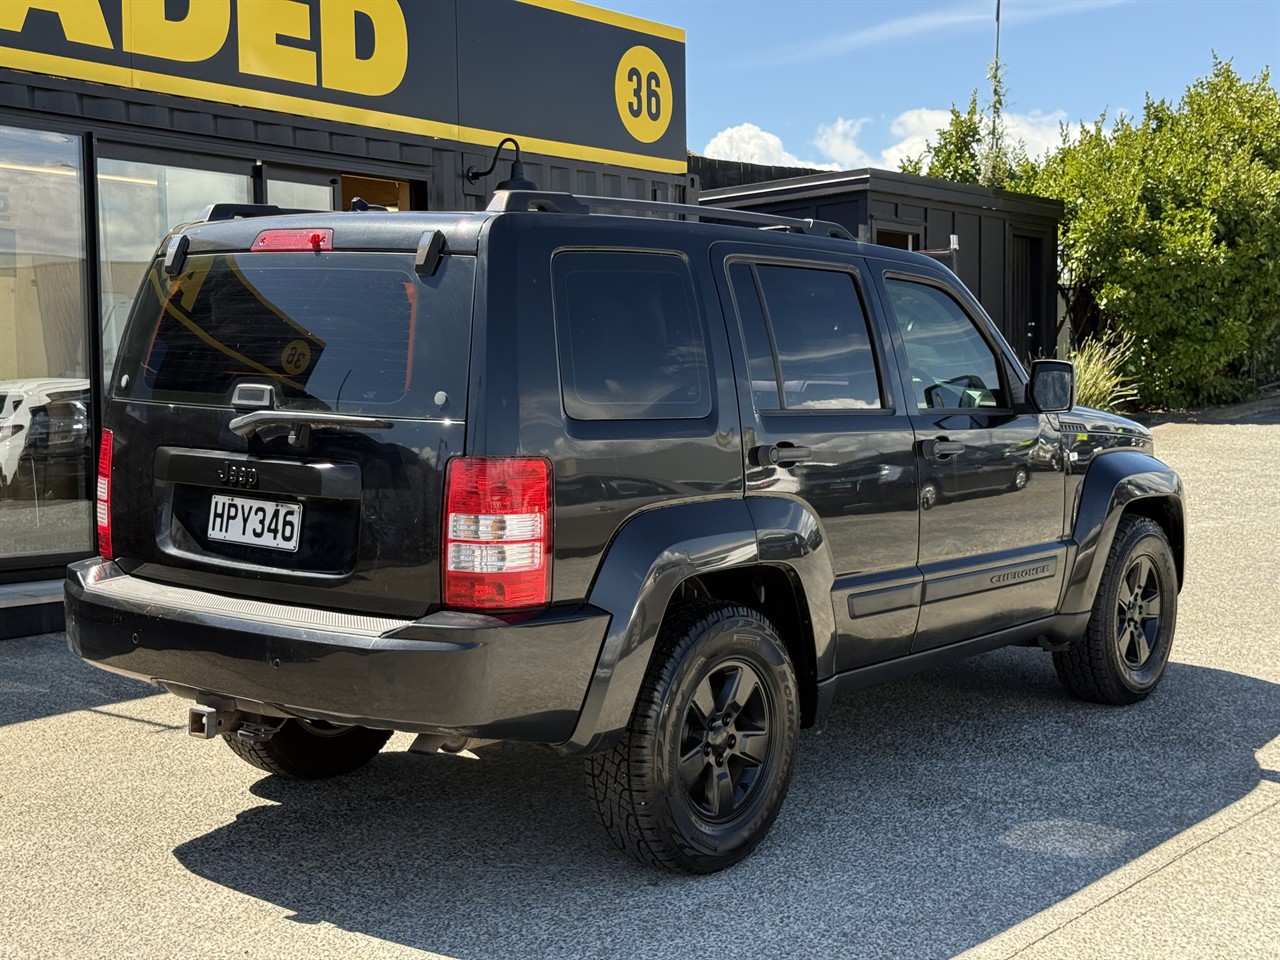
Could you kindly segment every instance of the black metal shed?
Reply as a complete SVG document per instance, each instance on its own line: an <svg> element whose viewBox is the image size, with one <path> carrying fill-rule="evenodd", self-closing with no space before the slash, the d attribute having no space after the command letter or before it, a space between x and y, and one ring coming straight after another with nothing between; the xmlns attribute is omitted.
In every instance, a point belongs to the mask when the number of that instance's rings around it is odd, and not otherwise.
<svg viewBox="0 0 1280 960"><path fill-rule="evenodd" d="M689 172L701 178L700 203L838 222L859 238L884 245L928 252L945 262L974 293L1012 346L1024 357L1054 354L1057 339L1056 296L1057 227L1063 211L1061 201L877 169L822 173L690 156Z"/></svg>

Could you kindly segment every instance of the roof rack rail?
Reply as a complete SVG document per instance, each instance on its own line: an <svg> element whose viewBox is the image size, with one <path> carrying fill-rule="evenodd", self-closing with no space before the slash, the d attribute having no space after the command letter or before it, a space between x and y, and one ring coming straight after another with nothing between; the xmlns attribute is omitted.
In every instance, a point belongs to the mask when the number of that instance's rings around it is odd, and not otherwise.
<svg viewBox="0 0 1280 960"><path fill-rule="evenodd" d="M850 240L856 240L848 229L834 222L810 219L800 219L735 209L616 197L582 196L566 193L512 190L496 192L486 209L491 212L510 212L539 211L573 213L590 213L593 207L606 207L637 211L673 214L690 219L741 224L764 229Z"/></svg>
<svg viewBox="0 0 1280 960"><path fill-rule="evenodd" d="M212 222L243 218L284 215L319 213L324 211L302 209L284 208L274 205L264 204L214 203L205 207L197 222Z"/></svg>

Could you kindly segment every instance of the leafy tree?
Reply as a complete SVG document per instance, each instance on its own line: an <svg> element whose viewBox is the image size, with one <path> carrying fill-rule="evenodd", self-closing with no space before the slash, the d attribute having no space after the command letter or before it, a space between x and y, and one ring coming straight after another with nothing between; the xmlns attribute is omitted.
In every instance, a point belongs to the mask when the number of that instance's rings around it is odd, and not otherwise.
<svg viewBox="0 0 1280 960"><path fill-rule="evenodd" d="M937 131L937 139L927 143L925 152L918 157L904 159L900 165L901 172L927 175L960 183L978 184L980 172L979 150L981 142L981 123L978 110L976 89L972 94L967 112L961 113L953 102L950 109L950 120L947 126Z"/></svg>
<svg viewBox="0 0 1280 960"><path fill-rule="evenodd" d="M952 103L948 125L937 131L936 140L927 142L925 151L917 157L904 159L900 164L900 172L926 175L955 182L1004 188L1029 166L1021 142L1009 143L1004 127L1003 114L1005 91L1002 63L994 58L988 68L988 79L991 84L991 99L986 108L980 111L977 90L972 91L967 111L962 112Z"/></svg>
<svg viewBox="0 0 1280 960"><path fill-rule="evenodd" d="M1064 145L1018 185L1029 192L1061 199L1065 206L1060 239L1060 280L1076 345L1113 330L1135 341L1131 371L1145 403L1172 407L1238 400L1254 392L1252 380L1275 355L1280 322L1280 100L1265 71L1253 81L1242 82L1228 62L1215 59L1211 74L1192 83L1177 106L1148 98L1141 120L1119 117L1109 131L1104 118L1082 127L1073 142L1064 130Z"/></svg>

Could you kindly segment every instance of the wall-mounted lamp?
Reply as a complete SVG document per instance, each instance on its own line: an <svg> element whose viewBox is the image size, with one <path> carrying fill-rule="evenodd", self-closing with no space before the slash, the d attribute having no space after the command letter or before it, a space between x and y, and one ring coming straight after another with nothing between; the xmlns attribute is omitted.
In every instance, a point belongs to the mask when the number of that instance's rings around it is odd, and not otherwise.
<svg viewBox="0 0 1280 960"><path fill-rule="evenodd" d="M515 152L515 158L512 162L509 178L496 184L497 191L511 191L515 190L534 191L540 190L537 184L525 178L523 166L520 156L520 146L513 137L505 137L496 147L494 157L489 167L480 172L473 165L467 168L466 177L470 183L475 183L495 170L503 145L511 144Z"/></svg>

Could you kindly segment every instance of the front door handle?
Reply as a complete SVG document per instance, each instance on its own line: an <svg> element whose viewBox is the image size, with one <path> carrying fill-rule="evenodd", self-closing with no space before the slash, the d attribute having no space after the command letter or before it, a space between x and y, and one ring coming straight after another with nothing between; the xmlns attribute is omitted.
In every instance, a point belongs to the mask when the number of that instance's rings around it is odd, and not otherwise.
<svg viewBox="0 0 1280 960"><path fill-rule="evenodd" d="M785 442L778 444L768 444L755 447L751 451L751 456L754 463L761 466L793 464L810 459L812 455L811 449L805 446L799 446Z"/></svg>
<svg viewBox="0 0 1280 960"><path fill-rule="evenodd" d="M944 438L926 440L922 442L922 451L925 457L938 459L963 453L965 448L964 443L960 442L950 441Z"/></svg>

